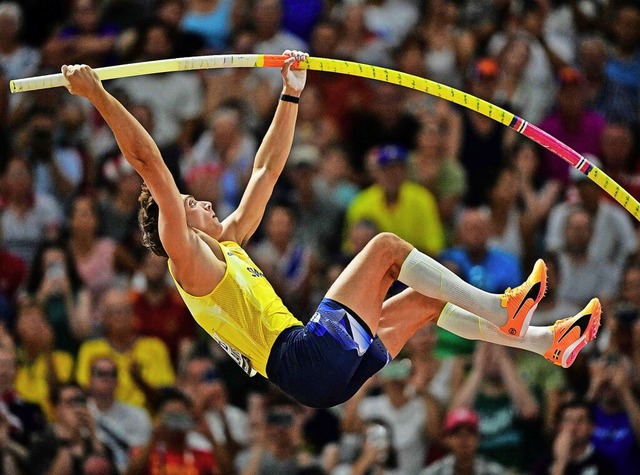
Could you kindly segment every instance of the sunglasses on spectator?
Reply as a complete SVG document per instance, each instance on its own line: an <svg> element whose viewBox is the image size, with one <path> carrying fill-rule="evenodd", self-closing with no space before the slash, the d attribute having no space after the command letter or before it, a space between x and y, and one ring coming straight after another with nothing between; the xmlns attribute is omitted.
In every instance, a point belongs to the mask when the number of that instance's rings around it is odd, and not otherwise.
<svg viewBox="0 0 640 475"><path fill-rule="evenodd" d="M108 370L102 369L93 369L92 372L92 376L99 378L117 378L117 370L115 369Z"/></svg>

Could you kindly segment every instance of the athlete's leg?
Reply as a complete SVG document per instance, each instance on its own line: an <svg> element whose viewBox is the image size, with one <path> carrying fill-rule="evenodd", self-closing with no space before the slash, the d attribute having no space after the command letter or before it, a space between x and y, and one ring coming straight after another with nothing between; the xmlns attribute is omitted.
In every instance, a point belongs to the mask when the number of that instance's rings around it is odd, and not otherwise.
<svg viewBox="0 0 640 475"><path fill-rule="evenodd" d="M479 289L464 281L447 268L425 254L413 249L403 264L401 268L398 280L421 293L444 301L453 303L483 318L500 327L500 330L512 336L520 337L526 333L532 315L539 302L543 297L546 289L546 267L541 259L537 261L531 274L523 284L514 289L507 289L504 294L500 295L489 293Z"/></svg>
<svg viewBox="0 0 640 475"><path fill-rule="evenodd" d="M378 334L391 356L395 358L407 341L422 325L436 322L438 326L467 339L485 341L538 353L559 366L570 367L581 348L595 337L599 325L600 315L600 303L594 298L584 309L575 316L559 320L552 326L537 327L532 325L522 338L515 338L507 335L494 324L452 304L421 295L412 289L408 289L385 301L383 305Z"/></svg>
<svg viewBox="0 0 640 475"><path fill-rule="evenodd" d="M381 233L371 240L347 267L330 288L326 296L350 308L366 323L373 334L377 333L383 301L390 286L397 278L423 295L454 303L475 313L497 325L505 325L509 319L520 324L514 336L519 336L525 333L529 318L543 295L546 287L546 275L544 264L540 261L525 284L519 288L514 300L511 293L507 297L489 293L472 286L428 256L416 250L409 243L390 233ZM513 315L513 320L508 316Z"/></svg>
<svg viewBox="0 0 640 475"><path fill-rule="evenodd" d="M374 237L343 271L327 292L326 297L336 301L346 306L355 312L366 324L374 335L377 333L383 303L390 286L397 278L402 264L413 248L410 244L393 234L389 233L381 233Z"/></svg>
<svg viewBox="0 0 640 475"><path fill-rule="evenodd" d="M393 358L395 358L411 336L421 327L432 322L436 322L443 309L445 302L423 295L412 289L408 288L399 294L388 299L384 302L378 330L378 335Z"/></svg>

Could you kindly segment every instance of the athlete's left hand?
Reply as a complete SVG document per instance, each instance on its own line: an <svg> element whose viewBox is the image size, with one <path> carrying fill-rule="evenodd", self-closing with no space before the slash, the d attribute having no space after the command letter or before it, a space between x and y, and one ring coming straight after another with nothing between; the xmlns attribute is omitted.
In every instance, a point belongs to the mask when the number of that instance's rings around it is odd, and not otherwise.
<svg viewBox="0 0 640 475"><path fill-rule="evenodd" d="M307 69L294 69L292 68L296 62L305 61L309 55L303 52L295 50L285 50L283 54L287 58L284 63L281 71L283 79L283 93L299 96L304 88L306 81L307 73Z"/></svg>

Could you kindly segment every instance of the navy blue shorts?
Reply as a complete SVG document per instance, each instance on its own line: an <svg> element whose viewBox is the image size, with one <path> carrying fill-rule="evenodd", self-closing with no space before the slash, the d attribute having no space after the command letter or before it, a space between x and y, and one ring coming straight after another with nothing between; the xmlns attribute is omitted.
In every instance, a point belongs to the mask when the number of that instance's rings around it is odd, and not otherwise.
<svg viewBox="0 0 640 475"><path fill-rule="evenodd" d="M316 312L307 325L288 328L279 335L271 350L266 369L269 379L282 390L302 404L312 407L331 407L344 402L351 398L366 380L383 368L392 358L378 336L373 337L366 325L354 312L335 301L325 298L320 304Z"/></svg>

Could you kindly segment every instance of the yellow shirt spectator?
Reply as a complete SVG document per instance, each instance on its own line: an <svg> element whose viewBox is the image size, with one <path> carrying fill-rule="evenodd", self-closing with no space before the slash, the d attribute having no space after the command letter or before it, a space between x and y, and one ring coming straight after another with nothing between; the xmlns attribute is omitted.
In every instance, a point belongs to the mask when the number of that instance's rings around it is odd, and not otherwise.
<svg viewBox="0 0 640 475"><path fill-rule="evenodd" d="M130 373L132 365L135 363L139 366L142 378L150 385L154 387L173 385L175 376L166 345L160 340L154 337L138 337L127 351L121 352L117 350L104 338L90 340L82 344L79 351L76 370L76 378L79 384L86 388L89 384L91 364L98 357L107 357L113 360L118 368L118 384L115 395L119 401L135 405L143 408L146 402L144 394L135 383Z"/></svg>
<svg viewBox="0 0 640 475"><path fill-rule="evenodd" d="M352 226L362 220L369 220L376 224L381 232L393 232L427 254L434 255L438 254L444 247L444 234L442 224L438 212L436 200L430 192L420 185L406 181L400 185L397 201L390 206L386 201L383 188L377 184L372 185L358 194L347 210L346 223L347 235ZM346 252L352 252L346 240L344 246Z"/></svg>
<svg viewBox="0 0 640 475"><path fill-rule="evenodd" d="M51 406L49 402L49 385L48 380L49 364L47 355L41 354L32 361L26 361L23 354L19 353L19 364L15 381L15 387L18 394L23 400L40 405L41 408L49 421L53 421L53 414ZM56 381L66 383L71 379L74 364L73 357L68 353L60 351L54 351L51 356L56 375Z"/></svg>

